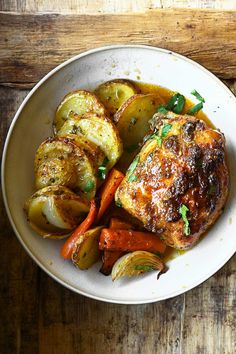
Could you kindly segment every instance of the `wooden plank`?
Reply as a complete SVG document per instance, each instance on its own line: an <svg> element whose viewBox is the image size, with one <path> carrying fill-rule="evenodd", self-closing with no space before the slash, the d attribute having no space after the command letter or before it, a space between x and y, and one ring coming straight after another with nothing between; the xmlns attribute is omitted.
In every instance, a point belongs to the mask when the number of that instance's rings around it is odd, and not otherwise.
<svg viewBox="0 0 236 354"><path fill-rule="evenodd" d="M49 354L72 354L76 353L97 354L103 353L112 354L148 353L169 354L187 354L191 353L206 354L230 354L234 352L235 346L235 289L236 257L232 258L218 273L203 284L184 295L154 304L134 306L126 306L102 303L78 295L64 288L41 271L25 252L13 233L6 216L1 198L0 199L0 280L0 308L1 312L0 321L0 353L9 354L22 353ZM7 130L15 112L28 91L9 88L0 87L0 116L5 118L0 120L0 141L4 141ZM231 81L230 88L234 87L235 83Z"/></svg>
<svg viewBox="0 0 236 354"><path fill-rule="evenodd" d="M152 45L170 49L185 55L197 61L222 78L236 78L236 11L221 12L205 10L194 11L190 10L158 10L143 14L107 15L73 15L66 16L58 15L25 15L1 14L0 21L0 83L6 83L26 84L30 87L51 69L66 59L88 49L114 43L139 43Z"/></svg>
<svg viewBox="0 0 236 354"><path fill-rule="evenodd" d="M236 273L236 255L225 266L206 282L199 287L186 294L185 305L185 313L184 320L182 324L183 328L182 335L182 354L196 353L201 354L230 354L235 352L236 346L235 334L236 332L236 324L235 320L236 310L236 289L235 285Z"/></svg>
<svg viewBox="0 0 236 354"><path fill-rule="evenodd" d="M20 244L17 240L9 223L3 204L1 192L0 194L0 256L0 310L1 314L0 319L0 353L37 353L38 347L38 332L37 327L39 298L38 300L39 270L32 260L28 257ZM18 91L0 87L0 114L1 118L0 123L0 154L1 154L6 134L11 121L18 107L26 95L28 91Z"/></svg>
<svg viewBox="0 0 236 354"><path fill-rule="evenodd" d="M88 14L107 13L144 12L151 9L162 8L167 8L171 7L176 8L201 8L224 9L233 9L236 7L235 0L112 0L114 1L106 0L98 0L94 1L80 0L53 0L55 1L47 0L40 0L42 1L34 0L1 0L0 5L0 10L5 11L14 11L18 13L41 13L46 12L66 14Z"/></svg>

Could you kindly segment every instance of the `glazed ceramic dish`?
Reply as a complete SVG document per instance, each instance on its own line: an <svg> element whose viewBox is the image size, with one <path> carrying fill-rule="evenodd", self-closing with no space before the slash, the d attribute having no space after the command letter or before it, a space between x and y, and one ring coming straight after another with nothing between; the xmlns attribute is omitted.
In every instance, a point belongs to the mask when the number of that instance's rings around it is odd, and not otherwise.
<svg viewBox="0 0 236 354"><path fill-rule="evenodd" d="M231 183L229 197L223 214L202 240L192 249L180 256L168 262L169 270L157 281L155 272L131 279L122 279L113 283L110 277L106 277L99 272L100 263L95 265L87 271L80 271L69 262L63 260L58 254L63 241L46 240L41 238L31 229L26 220L23 209L24 202L34 191L33 163L35 152L38 146L44 139L52 134L52 122L56 108L65 94L76 89L84 89L93 90L99 83L116 78L125 78L163 86L181 93L189 99L191 90L196 89L205 99L204 111L213 123L217 127L225 134L230 176L231 181L235 181L236 175L235 157L236 153L236 122L234 118L236 110L236 100L232 93L211 73L196 63L175 53L162 49L138 45L113 46L96 49L79 55L65 62L53 70L40 81L28 95L17 112L11 126L6 140L2 165L2 182L4 199L8 215L15 232L20 241L29 254L42 269L63 285L76 292L95 299L116 303L133 304L153 302L172 297L180 294L198 285L208 278L224 265L234 253L236 248L235 228L236 224L236 185Z"/></svg>

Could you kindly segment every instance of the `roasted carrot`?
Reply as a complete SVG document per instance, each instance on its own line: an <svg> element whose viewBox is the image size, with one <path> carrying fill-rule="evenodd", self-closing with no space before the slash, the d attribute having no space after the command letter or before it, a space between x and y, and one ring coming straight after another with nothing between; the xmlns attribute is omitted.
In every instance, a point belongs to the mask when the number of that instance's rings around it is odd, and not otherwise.
<svg viewBox="0 0 236 354"><path fill-rule="evenodd" d="M142 250L143 251L147 251L155 253L164 253L166 248L165 243L156 235L152 233L128 230L123 230L103 229L100 236L99 248L102 250L117 251L121 251L125 252Z"/></svg>
<svg viewBox="0 0 236 354"><path fill-rule="evenodd" d="M108 275L111 273L112 269L112 268L115 263L124 253L125 252L119 251L110 251L104 250L104 252L102 258L102 266L100 270L100 272L104 274L104 275Z"/></svg>
<svg viewBox="0 0 236 354"><path fill-rule="evenodd" d="M123 229L128 230L133 228L131 224L118 218L114 218L116 217L112 218L111 219L109 224L109 228L112 229Z"/></svg>
<svg viewBox="0 0 236 354"><path fill-rule="evenodd" d="M117 189L122 181L124 177L123 173L113 168L109 174L107 179L101 189L100 194L101 199L99 211L98 212L96 221L98 222L101 218L106 210L109 206L114 198L115 193Z"/></svg>
<svg viewBox="0 0 236 354"><path fill-rule="evenodd" d="M95 220L97 213L97 207L94 198L91 202L90 210L85 220L80 224L66 241L61 249L60 253L63 258L67 259L71 259L72 251L75 243L79 236L87 231L91 226Z"/></svg>
<svg viewBox="0 0 236 354"><path fill-rule="evenodd" d="M109 275L111 272L112 268L114 264L124 253L123 251L112 251L104 250L102 258L102 266L100 270L100 272L104 274L105 275ZM110 230L111 229L127 229L127 230L132 228L132 225L129 223L117 218L111 218L109 225Z"/></svg>

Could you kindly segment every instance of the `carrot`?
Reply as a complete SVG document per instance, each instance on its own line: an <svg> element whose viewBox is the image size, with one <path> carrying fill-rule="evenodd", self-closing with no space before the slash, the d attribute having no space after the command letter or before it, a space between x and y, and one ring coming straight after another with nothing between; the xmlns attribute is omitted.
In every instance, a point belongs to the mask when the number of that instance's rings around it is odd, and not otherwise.
<svg viewBox="0 0 236 354"><path fill-rule="evenodd" d="M112 268L114 264L124 253L123 251L112 251L104 250L102 258L102 266L100 270L100 272L104 274L105 275L109 275L111 272ZM110 223L109 225L110 229L131 229L132 225L128 223L117 218L111 218Z"/></svg>
<svg viewBox="0 0 236 354"><path fill-rule="evenodd" d="M156 235L152 233L128 230L121 230L103 229L100 236L99 248L102 250L117 251L121 251L125 252L142 250L143 251L147 251L155 253L164 253L166 248L165 243Z"/></svg>
<svg viewBox="0 0 236 354"><path fill-rule="evenodd" d="M110 229L131 229L133 228L131 224L118 218L111 218L109 226Z"/></svg>
<svg viewBox="0 0 236 354"><path fill-rule="evenodd" d="M79 236L86 232L91 226L95 220L97 213L97 207L94 198L91 202L90 210L85 220L80 224L66 241L61 249L60 253L63 258L67 259L71 259L71 257L74 245Z"/></svg>
<svg viewBox="0 0 236 354"><path fill-rule="evenodd" d="M110 251L104 250L104 252L102 258L102 266L100 270L100 272L104 274L105 275L109 275L111 272L112 268L114 264L124 253L123 251Z"/></svg>
<svg viewBox="0 0 236 354"><path fill-rule="evenodd" d="M123 173L113 168L109 174L108 177L103 186L100 193L101 199L100 207L98 212L96 221L98 222L101 218L106 210L109 206L114 198L115 193L117 189L122 181L124 177Z"/></svg>

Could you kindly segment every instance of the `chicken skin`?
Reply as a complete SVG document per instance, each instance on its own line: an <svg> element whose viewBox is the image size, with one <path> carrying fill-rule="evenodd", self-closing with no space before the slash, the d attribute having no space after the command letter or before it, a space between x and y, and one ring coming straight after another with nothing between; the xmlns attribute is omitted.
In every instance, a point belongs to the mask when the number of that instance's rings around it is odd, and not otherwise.
<svg viewBox="0 0 236 354"><path fill-rule="evenodd" d="M159 113L155 114L151 121L152 134L148 137L140 152L135 158L116 193L116 202L132 215L141 221L147 230L159 234L169 246L179 249L186 249L192 247L203 233L214 223L220 214L227 198L229 182L229 176L226 162L225 143L224 135L218 130L212 129L203 121L189 115L177 115L169 111L167 114Z"/></svg>

